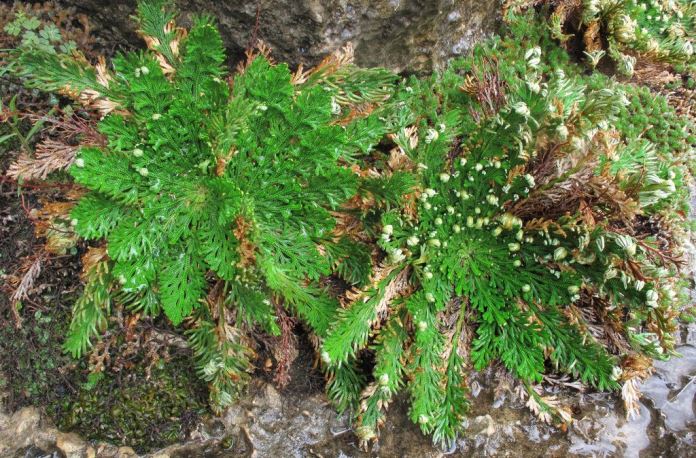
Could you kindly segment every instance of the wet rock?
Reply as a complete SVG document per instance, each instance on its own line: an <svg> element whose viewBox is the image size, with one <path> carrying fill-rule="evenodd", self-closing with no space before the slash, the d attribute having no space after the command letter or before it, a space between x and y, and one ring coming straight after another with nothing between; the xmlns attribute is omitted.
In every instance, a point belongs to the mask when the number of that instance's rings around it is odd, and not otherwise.
<svg viewBox="0 0 696 458"><path fill-rule="evenodd" d="M28 407L20 410L0 423L0 456L11 456L19 450L33 445L35 435L39 429L41 424L41 416L39 410L33 407Z"/></svg>
<svg viewBox="0 0 696 458"><path fill-rule="evenodd" d="M80 436L74 433L65 433L61 432L56 435L55 442L56 447L68 458L86 458L87 444L82 440Z"/></svg>
<svg viewBox="0 0 696 458"><path fill-rule="evenodd" d="M206 419L192 435L189 442L168 447L145 456L149 458L187 458L193 456L226 457L301 457L312 456L365 458L373 456L396 456L408 458L440 458L446 455L458 456L561 457L596 456L693 456L693 448L696 443L696 414L694 403L696 395L696 349L693 338L696 326L690 325L678 337L678 350L684 358L656 363L656 373L641 385L645 398L641 401L640 418L626 420L619 396L603 393L579 393L569 390L553 389L551 393L563 404L573 407L575 420L567 433L537 420L514 394L514 390L503 390L493 382L501 379L494 371L472 374L471 383L479 387L464 425L465 431L452 448L445 450L435 446L407 419L408 403L400 397L391 405L379 440L370 451L360 450L346 415L338 416L326 400L325 396L306 374L309 368L296 368L295 375L298 385L282 392L258 380L252 384L249 397L229 409L222 417ZM0 415L0 456L21 457L60 457L62 452L53 453L56 445L68 456L67 439L73 440L76 456L112 458L131 458L137 456L131 448L97 443L93 448L79 441L74 435L59 433L51 425L43 423L37 409L24 409L11 416Z"/></svg>
<svg viewBox="0 0 696 458"><path fill-rule="evenodd" d="M138 456L136 452L130 447L120 447L118 449L116 457L119 458L134 458Z"/></svg>
<svg viewBox="0 0 696 458"><path fill-rule="evenodd" d="M357 64L364 66L384 66L399 71L425 72L444 65L449 58L465 53L478 40L493 33L496 27L501 6L499 0L482 1L478 0L255 0L232 1L195 0L178 0L183 18L190 18L193 13L208 12L216 17L225 43L234 59L239 59L255 34L272 47L274 57L291 65L315 65L327 54L350 42L355 46ZM76 6L92 20L100 34L108 37L112 43L140 44L129 16L134 12L135 0L112 2L101 0L64 0L60 3ZM255 32L258 6L258 30Z"/></svg>

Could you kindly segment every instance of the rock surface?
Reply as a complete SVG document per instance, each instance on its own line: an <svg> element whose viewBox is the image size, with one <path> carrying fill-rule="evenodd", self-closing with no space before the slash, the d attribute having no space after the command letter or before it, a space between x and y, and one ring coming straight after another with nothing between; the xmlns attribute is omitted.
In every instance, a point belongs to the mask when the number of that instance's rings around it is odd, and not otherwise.
<svg viewBox="0 0 696 458"><path fill-rule="evenodd" d="M443 66L449 58L465 53L478 40L494 32L499 18L501 0L246 0L236 1L196 0L177 0L184 22L194 14L207 13L216 17L224 40L233 61L239 59L251 41L257 28L256 36L272 47L274 59L294 65L315 65L326 55L351 41L355 49L356 63L362 66L384 66L394 70L421 73ZM77 7L79 11L86 13L95 26L96 35L109 38L113 46L126 42L140 47L131 16L135 10L135 0L112 2L101 0L61 0L60 3Z"/></svg>
<svg viewBox="0 0 696 458"><path fill-rule="evenodd" d="M365 458L372 456L396 456L408 458L439 458L445 456L498 456L521 457L554 456L560 457L603 456L643 457L648 456L694 456L696 435L696 325L692 324L677 335L678 351L684 357L656 363L656 373L642 384L641 416L630 421L625 419L621 401L617 396L600 393L579 394L569 389L557 389L553 392L563 404L571 406L575 420L566 433L538 421L514 395L506 378L491 371L471 377L472 408L464 424L465 432L451 450L442 450L433 446L406 417L406 404L399 400L391 406L380 440L369 453L359 450L346 416L337 416L327 402L318 379L309 367L295 367L292 385L282 392L259 380L252 384L250 396L227 411L223 417L210 419L198 426L187 443L173 445L145 456L150 458L219 457L304 457L311 456ZM131 458L137 456L131 448L104 444L89 444L73 434L59 432L46 421L35 408L25 408L11 415L0 414L0 457L10 457Z"/></svg>

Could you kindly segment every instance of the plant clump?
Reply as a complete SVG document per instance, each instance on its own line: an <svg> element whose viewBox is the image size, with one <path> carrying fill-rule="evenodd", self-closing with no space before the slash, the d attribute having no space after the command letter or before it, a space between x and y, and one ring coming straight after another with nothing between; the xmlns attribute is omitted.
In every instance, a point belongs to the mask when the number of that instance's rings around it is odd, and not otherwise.
<svg viewBox="0 0 696 458"><path fill-rule="evenodd" d="M653 361L674 354L673 330L682 307L683 243L689 227L682 203L690 177L694 124L667 105L666 98L578 67L556 42L562 26L547 30L530 12L512 19L508 30L431 77L402 79L383 69L360 69L350 64L350 47L329 57L316 68L291 73L286 65L274 63L264 48L251 52L233 76L225 72L222 42L211 18L198 17L189 31L177 27L167 2L141 2L137 21L149 49L90 64L81 56L26 48L17 54L18 71L33 87L68 95L99 114L101 138L78 149L68 171L85 192L70 213L70 228L92 244L83 259L84 294L75 302L65 349L76 356L98 347L113 311L122 307L135 318L163 316L187 335L200 377L209 383L211 405L217 412L232 403L252 371L258 335L280 336L274 354L279 372L288 361L292 320L303 323L317 351L317 362L327 374L327 393L339 410L351 409L362 445L376 439L390 401L403 390L408 394L410 419L439 444L453 444L468 409L467 373L499 363L516 378L531 410L546 422L568 423L572 413L537 389L545 378L566 377L597 390L620 391L630 414L637 412L637 382L648 375ZM629 67L629 50L640 51L614 15L633 15L633 3L609 2L559 2L551 20L565 24L568 5L584 10L585 26L608 30L610 55ZM507 11L515 17L528 2L519 2ZM672 59L690 59L664 44ZM660 131L643 135L654 124Z"/></svg>
<svg viewBox="0 0 696 458"><path fill-rule="evenodd" d="M696 5L690 0L663 1L659 0L564 0L556 2L545 1L509 0L505 6L507 19L513 20L520 11L531 6L549 5L548 22L553 37L563 43L569 43L578 34L582 40L582 50L589 66L596 67L606 55L615 63L619 72L631 77L637 69L648 63L661 63L676 66L684 70L694 69L694 40Z"/></svg>

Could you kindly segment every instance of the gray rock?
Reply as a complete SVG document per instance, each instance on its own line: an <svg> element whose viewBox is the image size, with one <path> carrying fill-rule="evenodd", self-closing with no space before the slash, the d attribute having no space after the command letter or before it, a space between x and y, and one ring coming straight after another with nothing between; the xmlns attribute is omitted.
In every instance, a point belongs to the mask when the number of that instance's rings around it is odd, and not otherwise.
<svg viewBox="0 0 696 458"><path fill-rule="evenodd" d="M238 60L255 36L270 45L275 59L296 66L301 63L306 66L316 64L326 55L351 41L355 49L356 63L362 66L383 66L398 71L424 73L443 66L449 58L465 53L478 40L494 32L499 18L500 0L267 0L250 1L178 0L184 23L194 14L207 13L216 17L232 61ZM79 11L86 13L93 22L98 35L108 37L113 46L125 42L140 46L131 17L135 9L135 0L112 2L101 0L62 0L61 3L77 7ZM259 14L256 28L257 5Z"/></svg>
<svg viewBox="0 0 696 458"><path fill-rule="evenodd" d="M86 456L87 444L82 440L80 436L74 433L69 433L59 432L56 436L55 443L57 448L68 458L82 458Z"/></svg>
<svg viewBox="0 0 696 458"><path fill-rule="evenodd" d="M33 407L27 407L16 412L10 417L5 419L0 426L0 456L11 456L19 450L34 444L34 436L41 426L41 416L39 410Z"/></svg>

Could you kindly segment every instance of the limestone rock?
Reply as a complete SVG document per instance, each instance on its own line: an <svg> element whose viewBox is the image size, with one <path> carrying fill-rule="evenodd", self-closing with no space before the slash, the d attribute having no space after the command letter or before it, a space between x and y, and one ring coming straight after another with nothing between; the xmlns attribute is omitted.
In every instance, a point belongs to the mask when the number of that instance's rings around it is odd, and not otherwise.
<svg viewBox="0 0 696 458"><path fill-rule="evenodd" d="M0 431L0 456L12 456L16 451L33 444L34 436L41 425L41 416L39 410L33 407L26 407L14 413L10 418L5 420Z"/></svg>
<svg viewBox="0 0 696 458"><path fill-rule="evenodd" d="M225 43L229 50L232 61L238 61L254 35L272 47L274 59L293 65L315 65L327 54L351 41L355 49L356 63L362 66L384 66L397 71L417 72L422 73L444 65L449 58L465 53L478 40L494 32L499 18L501 0L240 0L236 1L198 0L177 0L184 23L192 14L208 13L216 17ZM86 13L102 37L107 37L113 47L125 42L141 46L130 17L135 11L135 0L113 2L101 0L62 0L62 3L77 7L79 11ZM256 30L257 8L259 15Z"/></svg>
<svg viewBox="0 0 696 458"><path fill-rule="evenodd" d="M84 458L86 455L87 445L80 437L80 436L74 433L67 433L59 432L56 436L56 447L68 458Z"/></svg>

